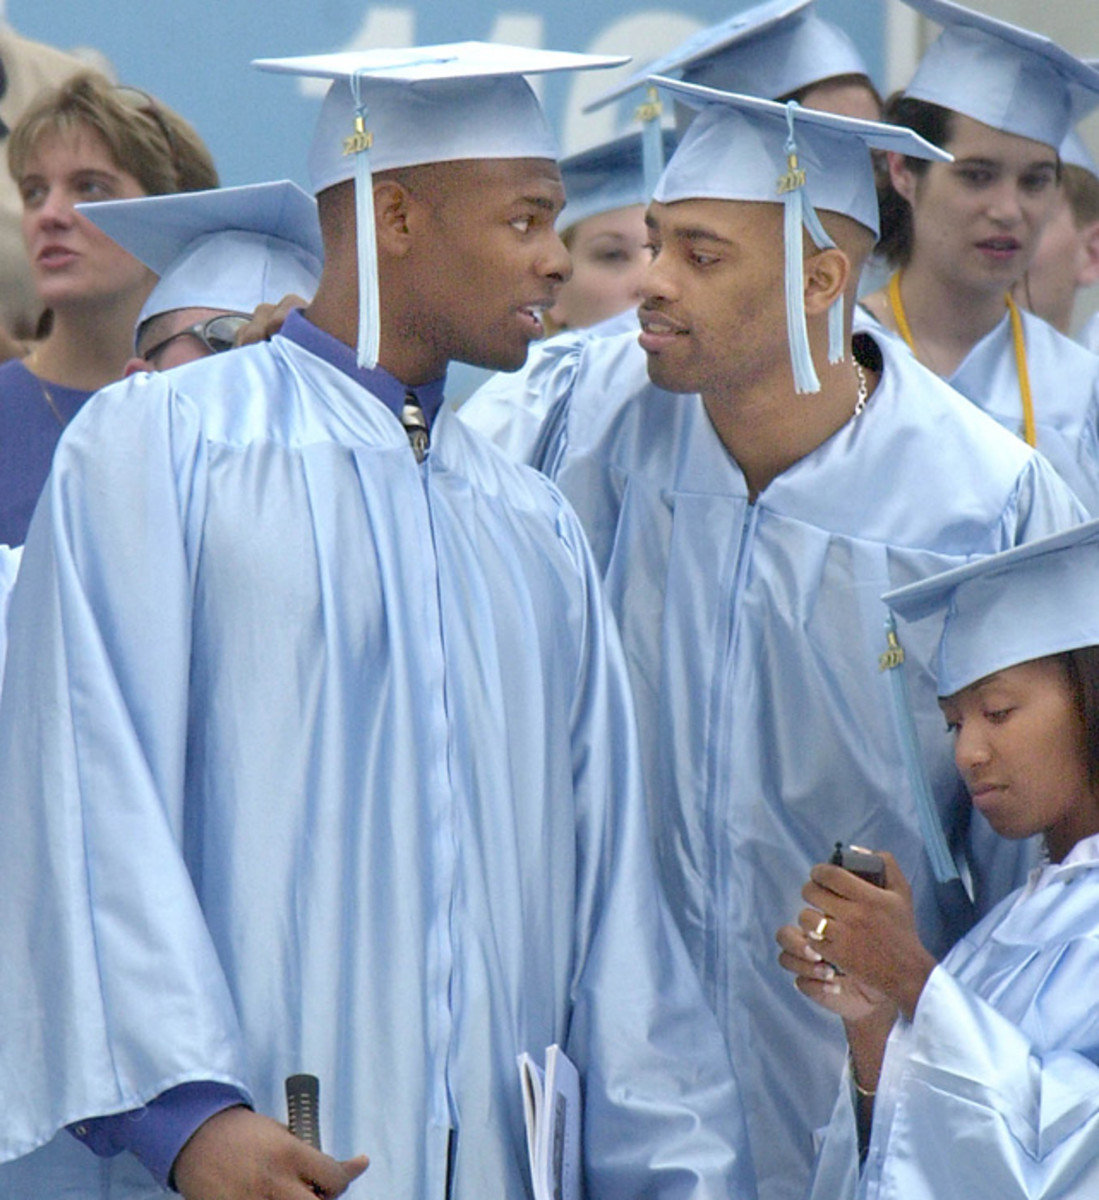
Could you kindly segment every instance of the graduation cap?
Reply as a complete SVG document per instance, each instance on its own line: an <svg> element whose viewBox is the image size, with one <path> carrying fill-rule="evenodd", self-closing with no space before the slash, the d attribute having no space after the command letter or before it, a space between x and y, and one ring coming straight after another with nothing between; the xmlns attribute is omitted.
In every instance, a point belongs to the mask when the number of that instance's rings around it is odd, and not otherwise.
<svg viewBox="0 0 1099 1200"><path fill-rule="evenodd" d="M787 321L796 390L813 393L820 389L809 348L803 300L803 224L819 248L835 246L817 217L817 209L844 214L878 235L878 208L870 148L882 149L922 158L947 161L952 157L906 128L804 108L792 101L783 104L657 77L653 82L703 109L691 124L654 190L653 199L666 204L693 198L782 203L785 210L785 265ZM839 297L829 312L829 362L839 362L845 355L843 305Z"/></svg>
<svg viewBox="0 0 1099 1200"><path fill-rule="evenodd" d="M1099 520L1093 520L1050 536L975 561L886 594L882 599L903 619L914 622L935 615L943 622L936 662L937 692L946 697L993 673L1018 664L1099 643Z"/></svg>
<svg viewBox="0 0 1099 1200"><path fill-rule="evenodd" d="M584 111L593 111L647 86L650 77L657 75L726 91L772 99L782 98L823 80L849 74L870 74L854 44L842 30L818 16L814 8L815 0L767 0L697 32L588 104ZM650 95L637 114L644 128L658 120L662 110L655 95Z"/></svg>
<svg viewBox="0 0 1099 1200"><path fill-rule="evenodd" d="M942 625L935 667L938 695L947 697L993 673L1018 664L1099 643L1099 521L1091 521L1059 533L966 564L885 594L882 598L895 614L910 623L937 616ZM941 882L958 877L928 784L903 671L904 653L892 614L886 624L890 647L880 664L891 671L904 755L924 840L936 877Z"/></svg>
<svg viewBox="0 0 1099 1200"><path fill-rule="evenodd" d="M1099 168L1079 133L1076 129L1072 128L1065 137L1059 149L1059 154L1062 161L1067 164L1078 167L1099 178Z"/></svg>
<svg viewBox="0 0 1099 1200"><path fill-rule="evenodd" d="M323 104L309 158L314 193L351 179L355 180L359 294L358 364L369 368L377 363L380 329L372 172L431 163L469 159L558 158L557 144L540 105L524 75L617 66L629 60L622 57L597 56L472 41L401 49L382 49L253 61L262 70L333 80Z"/></svg>
<svg viewBox="0 0 1099 1200"><path fill-rule="evenodd" d="M971 10L949 0L903 0L909 7L943 25L943 32L925 54L904 94L963 114L997 130L1028 138L1058 148L1071 126L1099 103L1099 72L1044 36Z"/></svg>
<svg viewBox="0 0 1099 1200"><path fill-rule="evenodd" d="M291 292L311 299L322 270L323 248L314 199L291 180L243 186L78 205L79 212L160 277L141 310L137 328L153 317L182 308L209 308L251 314L260 303L275 303Z"/></svg>
<svg viewBox="0 0 1099 1200"><path fill-rule="evenodd" d="M634 131L563 159L560 168L566 192L567 204L558 222L559 229L566 229L589 217L635 205L648 203L652 192L646 185L643 164L642 132ZM675 148L677 138L673 129L662 130L664 156L670 157Z"/></svg>

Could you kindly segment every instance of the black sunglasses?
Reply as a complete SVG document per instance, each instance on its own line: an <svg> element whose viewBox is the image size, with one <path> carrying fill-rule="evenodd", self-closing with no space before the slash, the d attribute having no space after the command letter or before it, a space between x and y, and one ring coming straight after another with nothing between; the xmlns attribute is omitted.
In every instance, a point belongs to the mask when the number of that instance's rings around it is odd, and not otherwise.
<svg viewBox="0 0 1099 1200"><path fill-rule="evenodd" d="M227 313L215 316L176 332L147 350L143 356L147 361L151 361L171 343L181 337L196 337L208 351L216 354L232 349L237 335L252 319L251 314L235 313Z"/></svg>

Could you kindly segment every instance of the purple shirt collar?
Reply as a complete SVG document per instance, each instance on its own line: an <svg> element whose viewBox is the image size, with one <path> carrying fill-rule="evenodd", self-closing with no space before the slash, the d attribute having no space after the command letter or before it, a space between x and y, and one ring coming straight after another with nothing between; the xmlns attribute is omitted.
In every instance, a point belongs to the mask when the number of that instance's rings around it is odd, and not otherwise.
<svg viewBox="0 0 1099 1200"><path fill-rule="evenodd" d="M433 422L444 400L445 377L413 389L404 384L383 368L379 366L369 370L357 367L355 350L308 320L301 309L291 312L279 333L329 363L358 383L387 406L399 418L407 395L411 392L416 398L424 412L429 428Z"/></svg>

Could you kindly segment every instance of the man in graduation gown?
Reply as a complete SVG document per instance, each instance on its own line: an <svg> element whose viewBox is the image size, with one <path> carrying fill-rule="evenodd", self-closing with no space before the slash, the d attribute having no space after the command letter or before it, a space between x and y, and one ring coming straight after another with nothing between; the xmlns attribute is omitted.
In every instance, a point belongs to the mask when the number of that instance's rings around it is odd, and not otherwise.
<svg viewBox="0 0 1099 1200"><path fill-rule="evenodd" d="M856 338L852 359L830 362L826 350L850 350L850 315L860 265L873 244L878 220L869 154L861 141L852 146L841 119L798 110L795 129L842 122L822 143L799 133L803 187L788 190L789 202L816 206L825 227L784 247L784 213L776 182L789 172L787 109L761 101L715 103L696 117L659 184L650 213L655 258L643 291L641 347L635 334L551 338L534 356L520 382L501 375L469 402L475 424L479 405L549 410L534 457L570 498L584 523L619 621L639 714L648 792L664 886L720 1023L723 1025L745 1097L759 1190L767 1200L795 1200L803 1195L814 1153L813 1131L829 1120L846 1045L838 1021L812 1009L791 987L776 961L773 932L786 921L810 864L821 860L839 839L893 848L912 882L926 944L940 953L1021 875L1023 855L995 843L981 818L969 819L926 667L930 646L909 646L904 671L915 698L934 805L918 803L905 767L921 754L894 717L891 694L906 678L878 667L887 645L881 596L890 587L1080 520L1082 509L1046 463L886 339ZM924 830L938 831L939 883L924 847ZM975 904L957 880L949 881L951 857L963 859ZM785 311L783 261L794 265L790 312Z"/></svg>
<svg viewBox="0 0 1099 1200"><path fill-rule="evenodd" d="M4 994L0 1002L1 1159L0 1191L10 1195L149 1196L170 1180L190 1200L350 1194L412 1200L530 1194L516 1055L560 1043L582 1079L584 1180L591 1197L754 1197L740 1102L726 1051L654 878L626 673L595 568L575 516L546 479L513 465L438 408L448 356L514 367L569 265L552 225L563 201L551 134L524 73L584 64L583 57L473 45L361 58L329 91L312 162L328 262L313 304L270 343L115 385L92 400L65 438L29 540L12 603L11 654L0 712ZM353 94L373 133L378 274L385 316L357 320L356 292L372 292L372 269L357 277L355 248L363 165L339 153L354 130ZM320 1078L323 1155L281 1126L283 1079L302 1070ZM360 365L353 345L363 323L381 338L376 364ZM406 58L438 64L442 78L397 83Z"/></svg>

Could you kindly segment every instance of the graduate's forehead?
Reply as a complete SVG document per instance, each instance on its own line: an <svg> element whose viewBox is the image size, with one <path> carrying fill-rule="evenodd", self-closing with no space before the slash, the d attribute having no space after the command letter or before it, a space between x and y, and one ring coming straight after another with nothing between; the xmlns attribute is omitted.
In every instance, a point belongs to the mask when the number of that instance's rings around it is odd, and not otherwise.
<svg viewBox="0 0 1099 1200"><path fill-rule="evenodd" d="M506 204L522 202L557 210L565 204L565 191L557 161L544 158L509 158L505 159L470 159L438 164L432 173L436 176L441 193L449 200L464 205L472 206L488 202Z"/></svg>
<svg viewBox="0 0 1099 1200"><path fill-rule="evenodd" d="M711 237L717 239L739 240L745 238L759 239L765 242L781 241L783 213L781 204L700 197L666 202L652 201L648 207L645 219L648 227L666 237L674 236L690 238Z"/></svg>
<svg viewBox="0 0 1099 1200"><path fill-rule="evenodd" d="M1057 148L1041 141L999 129L960 112L952 111L950 121L950 134L946 148L958 159L967 154L984 154L990 157L1006 157L1056 163L1058 156Z"/></svg>

